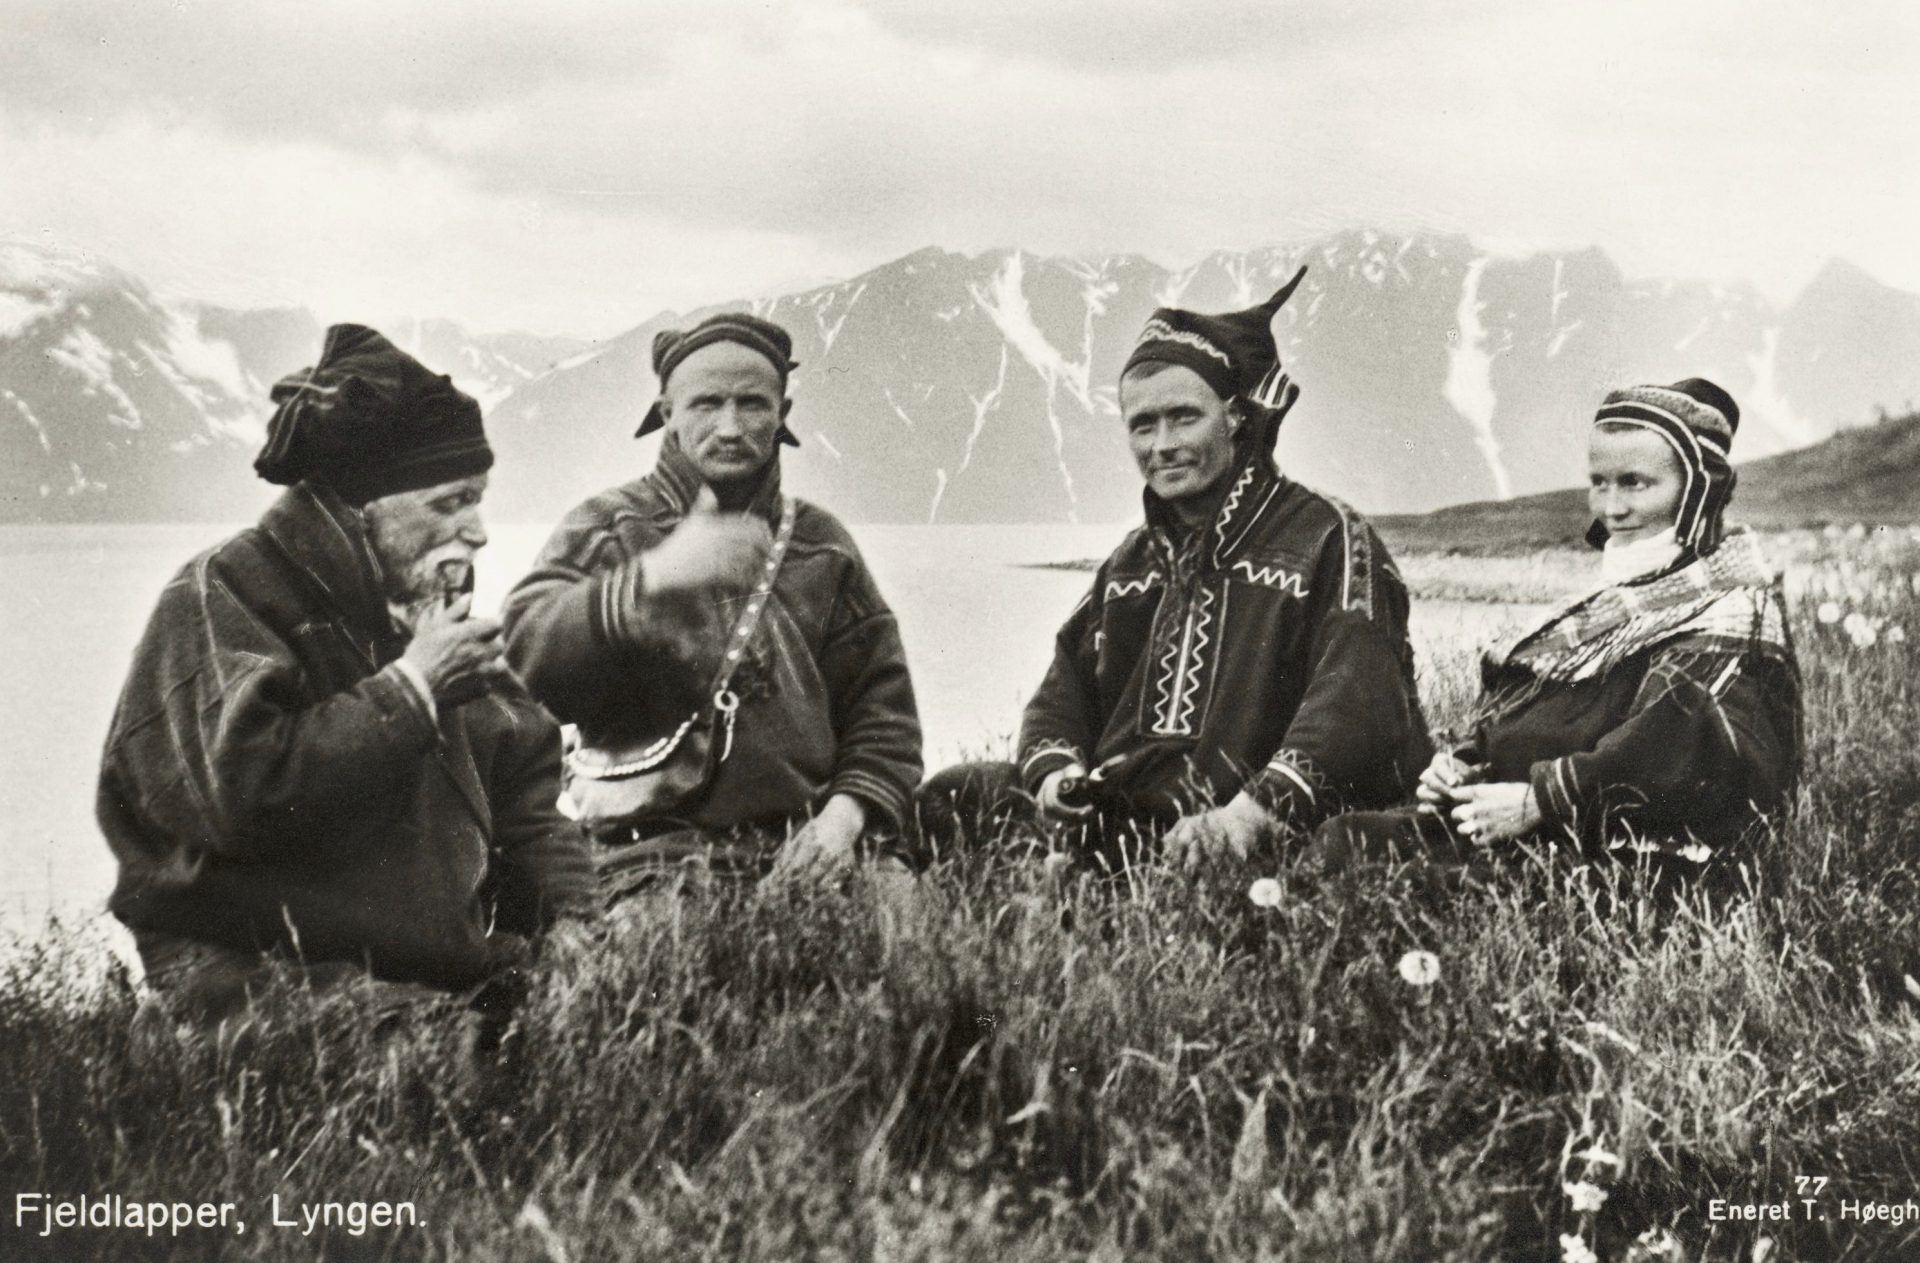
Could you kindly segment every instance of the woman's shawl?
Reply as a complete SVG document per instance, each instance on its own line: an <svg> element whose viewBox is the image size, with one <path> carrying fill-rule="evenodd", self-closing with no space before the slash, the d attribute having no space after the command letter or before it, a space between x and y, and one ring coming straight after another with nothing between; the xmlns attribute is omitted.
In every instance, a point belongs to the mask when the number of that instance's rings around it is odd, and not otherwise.
<svg viewBox="0 0 1920 1263"><path fill-rule="evenodd" d="M1678 639L1739 654L1755 653L1791 662L1792 655L1779 579L1768 565L1755 535L1739 527L1713 552L1660 573L1602 587L1571 600L1502 649L1497 648L1486 657L1489 673L1504 667L1523 667L1539 682L1571 682L1601 677L1628 658Z"/></svg>

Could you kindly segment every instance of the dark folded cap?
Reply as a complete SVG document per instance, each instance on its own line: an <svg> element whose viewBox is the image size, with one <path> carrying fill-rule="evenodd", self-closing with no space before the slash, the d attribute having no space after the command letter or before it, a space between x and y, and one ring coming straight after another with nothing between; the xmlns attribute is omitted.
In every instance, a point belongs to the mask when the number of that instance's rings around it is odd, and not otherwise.
<svg viewBox="0 0 1920 1263"><path fill-rule="evenodd" d="M309 481L329 486L350 503L359 504L403 491L420 489L486 472L494 462L478 403L375 331L357 324L330 326L317 364L285 377L272 388L271 398L278 406L269 421L267 443L253 465L262 478L280 486Z"/></svg>

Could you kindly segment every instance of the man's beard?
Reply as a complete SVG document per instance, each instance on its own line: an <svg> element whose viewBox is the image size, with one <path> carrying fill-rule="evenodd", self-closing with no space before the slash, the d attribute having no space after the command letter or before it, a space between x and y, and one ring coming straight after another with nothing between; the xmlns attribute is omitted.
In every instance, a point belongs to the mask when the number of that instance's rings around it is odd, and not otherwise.
<svg viewBox="0 0 1920 1263"><path fill-rule="evenodd" d="M382 560L384 594L389 604L406 611L410 621L423 607L436 604L445 605L474 589L474 550L456 540L432 550L406 565L395 567Z"/></svg>

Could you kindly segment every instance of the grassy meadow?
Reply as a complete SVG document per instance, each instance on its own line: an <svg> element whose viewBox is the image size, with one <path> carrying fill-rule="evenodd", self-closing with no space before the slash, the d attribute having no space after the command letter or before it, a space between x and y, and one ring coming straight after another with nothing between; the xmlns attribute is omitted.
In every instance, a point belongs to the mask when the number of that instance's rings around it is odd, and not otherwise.
<svg viewBox="0 0 1920 1263"><path fill-rule="evenodd" d="M692 900L609 943L602 968L537 994L504 1046L473 1071L456 1022L374 1033L356 1012L294 992L218 1041L131 1025L138 992L91 935L58 928L0 965L0 1258L611 1260L1574 1260L1920 1259L1920 1223L1842 1219L1846 1203L1920 1203L1920 1009L1901 976L1920 972L1920 694L1920 544L1906 530L1783 537L1809 712L1801 810L1777 840L1778 885L1762 899L1662 913L1642 891L1606 907L1582 875L1546 857L1516 860L1510 884L1434 908L1389 873L1338 890L1318 888L1278 863L1198 879L1147 870L1130 898L1086 886L1058 895L1040 869L983 846L932 870L919 917L884 920L862 890L730 891ZM77 1228L45 1239L15 1226L13 1193L237 1202L247 1233L194 1229L175 1237ZM1547 600L1579 579L1575 560L1406 557L1417 592L1458 599L1528 590ZM424 1224L387 1230L271 1228L273 1196L283 1205L411 1200ZM1473 645L1428 654L1422 681L1436 728L1458 717L1473 693ZM1713 1222L1714 1201L1789 1204L1788 1220ZM1249 898L1255 876L1278 879L1277 907Z"/></svg>

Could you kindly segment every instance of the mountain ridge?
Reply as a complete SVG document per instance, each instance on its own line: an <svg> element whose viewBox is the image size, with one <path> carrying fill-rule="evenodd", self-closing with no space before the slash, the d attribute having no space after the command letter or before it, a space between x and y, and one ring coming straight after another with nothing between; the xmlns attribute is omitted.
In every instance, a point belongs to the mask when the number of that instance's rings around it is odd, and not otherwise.
<svg viewBox="0 0 1920 1263"><path fill-rule="evenodd" d="M653 393L652 334L720 309L753 309L794 333L797 449L786 454L788 485L854 522L1118 522L1137 515L1138 480L1119 431L1114 381L1141 323L1162 303L1216 310L1252 305L1304 263L1309 276L1274 325L1277 343L1304 393L1279 442L1287 471L1372 513L1406 513L1560 487L1579 478L1579 437L1601 394L1624 381L1714 376L1743 402L1742 454L1758 457L1810 444L1920 393L1920 300L1836 259L1778 309L1749 285L1627 276L1598 248L1510 257L1486 252L1461 235L1395 235L1360 227L1297 243L1214 252L1178 270L1132 253L1052 257L1015 248L964 254L929 246L840 281L656 317L599 341L471 333L450 320L395 320L383 330L484 400L499 461L489 499L497 521L551 522L587 495L649 466L651 447L630 437ZM312 359L321 327L303 308L245 310L158 301L137 278L97 262L78 273L16 244L0 251L0 521L229 519L269 495L250 475L271 380Z"/></svg>

